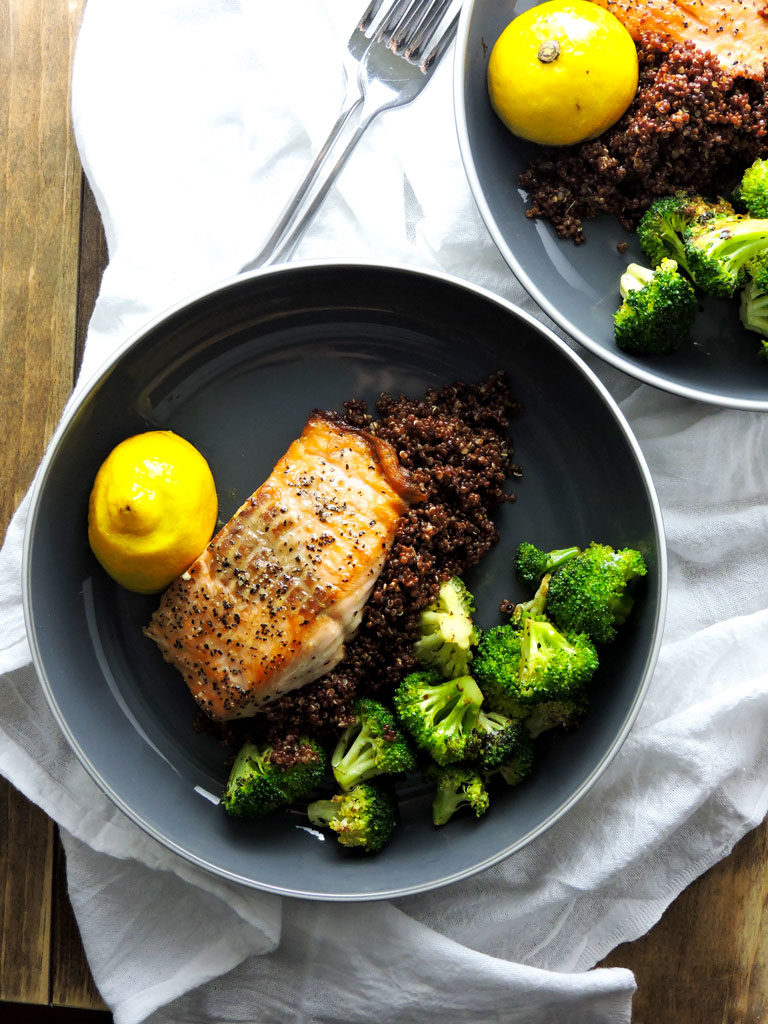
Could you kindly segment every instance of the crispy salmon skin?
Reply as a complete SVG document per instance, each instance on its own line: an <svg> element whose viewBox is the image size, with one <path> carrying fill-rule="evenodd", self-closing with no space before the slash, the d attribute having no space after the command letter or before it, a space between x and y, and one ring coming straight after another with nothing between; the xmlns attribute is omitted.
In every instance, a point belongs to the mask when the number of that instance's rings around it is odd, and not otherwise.
<svg viewBox="0 0 768 1024"><path fill-rule="evenodd" d="M344 645L356 631L366 602L388 554L399 518L411 502L421 499L388 442L315 412L266 480L213 539L200 557L169 586L144 633L157 643L165 659L180 671L197 703L213 718L221 721L254 715L263 704L328 673L344 656Z"/></svg>
<svg viewBox="0 0 768 1024"><path fill-rule="evenodd" d="M654 33L673 43L688 40L715 56L723 69L734 77L743 77L763 81L765 77L765 63L768 59L768 3L763 0L660 0L592 0L616 16L625 26L636 41L645 33Z"/></svg>

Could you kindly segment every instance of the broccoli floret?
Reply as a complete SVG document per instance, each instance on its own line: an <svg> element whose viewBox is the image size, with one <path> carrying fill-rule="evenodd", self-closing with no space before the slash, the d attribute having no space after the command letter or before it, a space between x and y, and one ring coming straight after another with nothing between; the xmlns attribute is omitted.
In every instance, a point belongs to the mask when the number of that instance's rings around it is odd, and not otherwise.
<svg viewBox="0 0 768 1024"><path fill-rule="evenodd" d="M544 732L559 726L570 728L574 726L587 710L588 704L586 693L582 693L573 698L557 701L546 702L536 706L533 712L525 721L525 727L532 738L536 738Z"/></svg>
<svg viewBox="0 0 768 1024"><path fill-rule="evenodd" d="M530 745L530 734L520 721L512 719L497 711L485 711L481 708L476 729L481 739L479 755L479 765L482 772L491 773L500 769L502 765L509 764L518 759L522 751Z"/></svg>
<svg viewBox="0 0 768 1024"><path fill-rule="evenodd" d="M347 792L335 795L330 799L318 800L308 805L307 812L309 819L314 825L330 828L337 833L338 842L345 846L361 848L368 853L377 853L387 844L394 830L397 818L396 803L391 794L369 782L363 782Z"/></svg>
<svg viewBox="0 0 768 1024"><path fill-rule="evenodd" d="M749 261L768 249L768 220L734 214L714 218L711 222L704 224L693 224L685 233L685 247L689 265L694 282L705 293L718 296L729 297L745 283Z"/></svg>
<svg viewBox="0 0 768 1024"><path fill-rule="evenodd" d="M683 238L685 232L692 223L710 220L715 216L735 212L730 203L721 199L711 204L699 195L682 192L659 198L654 201L643 216L637 228L637 235L641 248L656 268L666 256L675 260L683 271L689 272Z"/></svg>
<svg viewBox="0 0 768 1024"><path fill-rule="evenodd" d="M622 350L654 355L675 352L689 337L698 308L693 286L679 273L677 261L665 257L654 271L631 262L620 280L620 293L624 301L614 315L614 330L616 343Z"/></svg>
<svg viewBox="0 0 768 1024"><path fill-rule="evenodd" d="M395 693L394 701L397 714L418 746L428 752L437 763L442 765L471 758L476 752L480 742L474 731L483 699L483 695L473 678L467 675L451 680L445 680L434 670L414 672L405 677Z"/></svg>
<svg viewBox="0 0 768 1024"><path fill-rule="evenodd" d="M516 604L512 612L512 622L519 627L527 617L532 616L536 617L544 614L546 609L546 601L551 577L551 573L546 573L542 578L534 595L530 600Z"/></svg>
<svg viewBox="0 0 768 1024"><path fill-rule="evenodd" d="M747 272L750 279L762 290L768 292L768 248L747 262Z"/></svg>
<svg viewBox="0 0 768 1024"><path fill-rule="evenodd" d="M597 668L597 655L589 637L582 633L563 633L543 616L527 616L519 629L513 624L495 627L485 632L478 647L475 664L475 672L490 707L514 719L527 719L541 704L581 699L582 690Z"/></svg>
<svg viewBox="0 0 768 1024"><path fill-rule="evenodd" d="M577 555L581 549L577 547L572 547L545 552L529 542L523 542L518 546L515 556L515 569L518 580L525 586L533 590L537 588L542 578L545 574L554 572L558 567Z"/></svg>
<svg viewBox="0 0 768 1024"><path fill-rule="evenodd" d="M757 218L768 218L768 159L757 158L751 166L747 168L736 191L737 198L743 203L752 217Z"/></svg>
<svg viewBox="0 0 768 1024"><path fill-rule="evenodd" d="M760 334L764 339L768 338L768 292L759 286L756 280L749 280L742 292L740 308L740 318L745 329Z"/></svg>
<svg viewBox="0 0 768 1024"><path fill-rule="evenodd" d="M477 641L478 634L472 623L472 614L475 610L472 596L461 579L454 576L440 586L437 598L421 613L420 620L421 635L414 645L414 652L420 663L438 668L447 679L468 674L472 654L471 649Z"/></svg>
<svg viewBox="0 0 768 1024"><path fill-rule="evenodd" d="M388 775L417 770L415 757L401 729L397 726L392 711L375 700L364 698L354 703L355 721L341 734L331 758L332 771L342 789L347 790L362 782L379 775Z"/></svg>
<svg viewBox="0 0 768 1024"><path fill-rule="evenodd" d="M327 761L324 751L314 740L302 736L299 743L305 751L305 759L285 768L271 761L272 748L248 742L243 745L235 759L221 802L226 812L234 817L253 818L267 814L281 806L289 805L307 796L318 786L325 772Z"/></svg>
<svg viewBox="0 0 768 1024"><path fill-rule="evenodd" d="M627 588L628 581L646 574L646 566L640 552L629 548L615 550L610 546L593 542L578 556L565 565L551 580L547 597L547 611L560 629L588 634L596 643L610 642L616 635L615 627L624 623L633 605L633 599Z"/></svg>
<svg viewBox="0 0 768 1024"><path fill-rule="evenodd" d="M432 807L432 819L434 824L438 826L446 824L456 811L465 806L470 808L478 818L485 814L489 805L489 796L482 775L475 767L468 765L457 765L444 768L433 768L425 773L436 781L437 786Z"/></svg>

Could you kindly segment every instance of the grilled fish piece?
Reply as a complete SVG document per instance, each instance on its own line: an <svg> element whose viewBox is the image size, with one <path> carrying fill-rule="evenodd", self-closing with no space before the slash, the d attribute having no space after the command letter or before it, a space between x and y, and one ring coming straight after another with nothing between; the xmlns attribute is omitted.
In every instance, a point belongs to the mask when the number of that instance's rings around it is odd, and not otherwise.
<svg viewBox="0 0 768 1024"><path fill-rule="evenodd" d="M344 657L346 643L359 627L364 606L387 558L398 520L411 501L422 500L389 443L319 413L312 413L300 437L292 443L263 485L244 503L193 564L169 586L144 633L158 644L164 658L181 672L195 700L214 719L227 720L254 715L262 705L327 673Z"/></svg>

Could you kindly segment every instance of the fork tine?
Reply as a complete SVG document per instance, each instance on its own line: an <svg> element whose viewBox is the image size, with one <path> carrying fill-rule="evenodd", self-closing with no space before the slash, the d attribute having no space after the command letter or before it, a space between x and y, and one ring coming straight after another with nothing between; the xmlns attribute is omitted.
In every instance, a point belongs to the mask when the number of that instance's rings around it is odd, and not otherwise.
<svg viewBox="0 0 768 1024"><path fill-rule="evenodd" d="M410 10L414 5L418 7L423 0L396 0L385 17L376 34L376 42L385 42L385 45L389 45L392 36L407 17Z"/></svg>
<svg viewBox="0 0 768 1024"><path fill-rule="evenodd" d="M418 64L425 73L437 62L441 59L453 40L459 21L460 11L456 12L448 24L442 31L438 40L426 57L422 59L425 46L431 42L437 27L451 4L452 0L443 0L439 16L433 24L429 33L421 33L420 39L406 48L405 55L407 59Z"/></svg>
<svg viewBox="0 0 768 1024"><path fill-rule="evenodd" d="M433 15L437 8L445 8L446 4L453 0L422 0L414 4L401 21L389 42L390 49L398 53L411 49L416 42L421 38L420 33L428 30L430 34L442 16L443 9L436 20Z"/></svg>

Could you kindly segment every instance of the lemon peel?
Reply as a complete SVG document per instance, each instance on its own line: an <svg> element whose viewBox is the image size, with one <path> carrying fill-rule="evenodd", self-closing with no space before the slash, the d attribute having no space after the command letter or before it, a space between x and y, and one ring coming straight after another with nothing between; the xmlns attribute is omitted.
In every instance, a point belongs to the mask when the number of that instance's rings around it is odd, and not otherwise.
<svg viewBox="0 0 768 1024"><path fill-rule="evenodd" d="M626 28L612 13L588 0L549 0L521 14L508 24L495 43L489 59L487 81L491 104L502 122L516 135L537 143L556 146L575 144L598 136L618 120L632 101L638 86L638 63L636 46Z"/></svg>
<svg viewBox="0 0 768 1024"><path fill-rule="evenodd" d="M89 500L88 529L89 543L96 557L108 574L127 589L141 593L154 593L163 589L198 557L211 537L216 521L218 506L214 480L205 458L191 443L171 431L146 431L125 439L110 452L97 473Z"/></svg>

